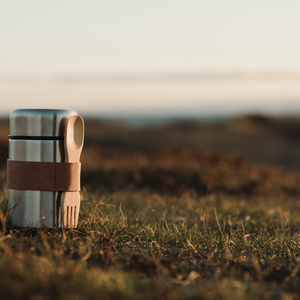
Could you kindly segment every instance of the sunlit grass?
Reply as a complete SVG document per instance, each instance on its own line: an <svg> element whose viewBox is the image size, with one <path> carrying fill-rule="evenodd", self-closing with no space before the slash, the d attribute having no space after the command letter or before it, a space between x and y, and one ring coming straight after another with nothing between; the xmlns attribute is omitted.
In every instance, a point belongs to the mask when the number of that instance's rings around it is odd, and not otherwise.
<svg viewBox="0 0 300 300"><path fill-rule="evenodd" d="M1 283L0 295L13 298L31 297L35 295L46 295L51 298L76 299L98 298L105 299L192 299L196 297L212 299L251 299L255 297L267 299L297 296L299 292L299 281L300 217L298 212L294 209L297 199L251 197L247 198L217 194L202 196L186 193L180 196L161 195L147 191L120 191L112 195L104 195L84 190L79 223L77 230L57 230L15 229L10 226L3 227L0 236L0 273ZM7 200L3 193L1 203L4 214ZM6 215L0 221L6 223Z"/></svg>

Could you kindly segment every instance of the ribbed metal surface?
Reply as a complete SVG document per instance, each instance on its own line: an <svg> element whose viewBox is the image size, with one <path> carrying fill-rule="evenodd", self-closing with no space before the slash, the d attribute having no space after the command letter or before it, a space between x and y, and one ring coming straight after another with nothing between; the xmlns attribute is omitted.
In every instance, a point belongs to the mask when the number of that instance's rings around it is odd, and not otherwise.
<svg viewBox="0 0 300 300"><path fill-rule="evenodd" d="M44 227L59 226L60 222L59 216L60 192L36 191L29 191L9 189L9 218L14 226L23 227ZM10 128L10 135L17 136L56 136L63 135L67 119L77 112L69 110L16 110L11 113ZM9 140L9 160L28 161L55 162L60 162L64 161L64 140L31 140L14 138Z"/></svg>

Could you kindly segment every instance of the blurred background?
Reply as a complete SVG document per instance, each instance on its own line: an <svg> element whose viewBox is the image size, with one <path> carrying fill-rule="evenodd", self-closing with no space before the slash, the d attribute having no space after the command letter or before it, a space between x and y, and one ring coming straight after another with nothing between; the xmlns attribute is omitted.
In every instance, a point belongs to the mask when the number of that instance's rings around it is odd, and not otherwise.
<svg viewBox="0 0 300 300"><path fill-rule="evenodd" d="M0 79L1 115L7 115L12 109L21 107L72 108L83 114L105 117L125 117L129 118L152 117L202 117L229 116L245 113L259 112L271 114L300 113L300 42L298 36L300 2L296 1L239 1L235 0L191 1L164 0L142 1L135 0L87 1L72 0L43 2L37 0L23 1L9 1L1 0L0 23L1 36Z"/></svg>
<svg viewBox="0 0 300 300"><path fill-rule="evenodd" d="M165 0L139 1L135 0L87 1L70 0L58 1L19 0L11 1L0 0L0 113L5 129L2 135L4 153L6 149L9 112L16 108L67 108L74 109L87 120L86 153L93 154L92 145L99 145L98 153L105 148L126 151L145 151L167 147L203 147L215 151L244 156L255 162L279 165L295 169L300 168L300 76L299 1L267 0L240 1L236 0L185 1Z"/></svg>

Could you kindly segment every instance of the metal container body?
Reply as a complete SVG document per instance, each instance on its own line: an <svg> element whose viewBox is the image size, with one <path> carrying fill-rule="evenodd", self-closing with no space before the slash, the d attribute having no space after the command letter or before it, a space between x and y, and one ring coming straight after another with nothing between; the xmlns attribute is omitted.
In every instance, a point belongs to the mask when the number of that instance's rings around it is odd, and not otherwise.
<svg viewBox="0 0 300 300"><path fill-rule="evenodd" d="M45 110L24 109L20 110L15 110L11 113L10 124L9 159L19 161L52 162L64 162L64 141L63 139L66 123L69 117L78 113L72 110ZM19 227L36 227L40 228L45 227L60 226L61 220L59 219L60 199L61 192L20 190L8 189L9 201L8 200L9 216L12 225Z"/></svg>

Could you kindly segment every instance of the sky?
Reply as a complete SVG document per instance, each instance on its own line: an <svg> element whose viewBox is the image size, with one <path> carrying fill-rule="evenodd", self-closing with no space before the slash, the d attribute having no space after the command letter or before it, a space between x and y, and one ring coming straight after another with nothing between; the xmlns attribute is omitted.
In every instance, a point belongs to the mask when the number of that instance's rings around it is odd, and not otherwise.
<svg viewBox="0 0 300 300"><path fill-rule="evenodd" d="M300 41L299 37L300 19L300 1L264 0L239 1L233 0L203 0L191 1L166 0L136 1L132 0L88 1L70 0L58 1L22 0L8 1L0 0L0 89L1 109L3 113L18 107L70 107L87 112L98 112L104 114L119 114L132 112L137 114L164 113L188 114L196 110L208 113L237 112L256 110L281 112L284 107L286 111L300 111L300 86L298 89L300 66ZM275 72L275 78L268 75ZM228 79L224 74L231 74Z"/></svg>

